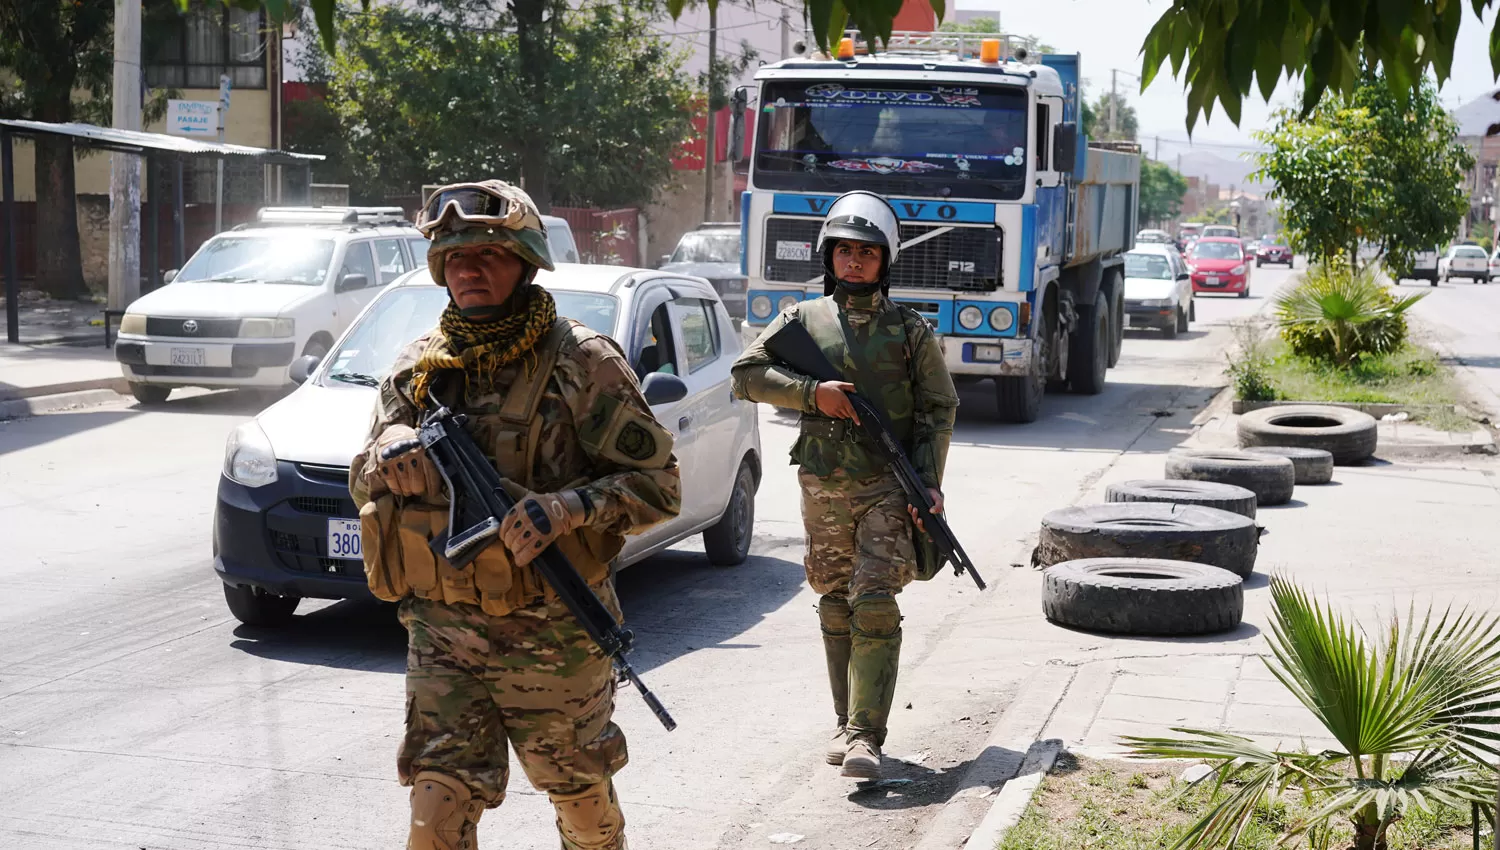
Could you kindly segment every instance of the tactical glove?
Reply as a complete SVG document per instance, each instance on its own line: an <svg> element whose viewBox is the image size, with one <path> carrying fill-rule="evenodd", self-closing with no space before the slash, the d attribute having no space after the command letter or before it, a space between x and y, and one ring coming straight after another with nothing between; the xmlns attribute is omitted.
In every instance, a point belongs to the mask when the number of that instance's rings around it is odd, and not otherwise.
<svg viewBox="0 0 1500 850"><path fill-rule="evenodd" d="M587 518L587 511L582 498L576 489L557 493L529 494L511 508L503 519L500 532L501 540L511 553L517 566L525 566L558 538L583 525Z"/></svg>
<svg viewBox="0 0 1500 850"><path fill-rule="evenodd" d="M376 440L375 450L378 461L374 473L394 495L408 497L435 495L441 491L441 478L435 466L427 456L413 428L403 424L393 424L384 430Z"/></svg>

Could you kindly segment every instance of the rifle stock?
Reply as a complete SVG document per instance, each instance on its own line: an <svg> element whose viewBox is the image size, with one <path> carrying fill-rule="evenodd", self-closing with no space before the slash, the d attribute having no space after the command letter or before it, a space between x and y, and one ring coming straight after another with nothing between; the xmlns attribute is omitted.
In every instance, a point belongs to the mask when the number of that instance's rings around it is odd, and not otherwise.
<svg viewBox="0 0 1500 850"><path fill-rule="evenodd" d="M885 461L902 488L910 504L916 508L924 530L946 562L952 565L956 575L967 572L982 592L986 585L943 516L932 511L934 503L900 443L895 439L883 414L867 399L856 393L846 393L859 418L859 426ZM762 341L763 346L774 358L795 371L822 381L845 381L842 372L832 364L800 321L792 319Z"/></svg>

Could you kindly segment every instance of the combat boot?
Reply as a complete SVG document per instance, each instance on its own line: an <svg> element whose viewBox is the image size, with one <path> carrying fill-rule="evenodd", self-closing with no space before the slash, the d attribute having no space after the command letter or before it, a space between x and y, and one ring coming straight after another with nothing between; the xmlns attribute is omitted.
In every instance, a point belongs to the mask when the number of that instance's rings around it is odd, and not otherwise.
<svg viewBox="0 0 1500 850"><path fill-rule="evenodd" d="M852 778L873 780L881 778L881 748L876 742L876 736L871 733L859 733L851 736L842 762L843 766L841 775Z"/></svg>
<svg viewBox="0 0 1500 850"><path fill-rule="evenodd" d="M819 612L831 693L837 721L836 730L825 751L825 760L829 765L842 765L847 747L847 732L851 643L848 602L842 598L829 595L820 599Z"/></svg>

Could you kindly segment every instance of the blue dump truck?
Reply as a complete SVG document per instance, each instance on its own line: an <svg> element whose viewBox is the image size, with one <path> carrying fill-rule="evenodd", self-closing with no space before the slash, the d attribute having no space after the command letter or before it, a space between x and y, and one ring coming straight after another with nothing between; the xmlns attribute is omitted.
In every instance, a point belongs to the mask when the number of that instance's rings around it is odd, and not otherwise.
<svg viewBox="0 0 1500 850"><path fill-rule="evenodd" d="M892 277L892 297L920 311L939 333L949 367L958 382L993 379L1000 419L1015 422L1035 421L1048 388L1098 394L1119 356L1123 333L1123 254L1134 246L1141 158L1135 143L1091 143L1081 134L1080 56L1029 53L1024 43L1012 37L897 32L881 53L868 52L852 38L843 39L834 55L789 59L765 66L756 74L755 139L746 192L741 196L742 263L747 282L747 322L762 327L791 302L821 295L821 263L815 247L822 214L838 194L861 189L885 195L901 217L901 257Z"/></svg>

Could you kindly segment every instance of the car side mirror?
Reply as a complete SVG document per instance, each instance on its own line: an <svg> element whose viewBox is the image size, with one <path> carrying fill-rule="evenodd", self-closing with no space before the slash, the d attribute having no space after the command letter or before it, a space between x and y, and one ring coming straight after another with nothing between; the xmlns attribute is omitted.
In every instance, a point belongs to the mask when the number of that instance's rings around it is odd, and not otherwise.
<svg viewBox="0 0 1500 850"><path fill-rule="evenodd" d="M659 268L663 267L670 262L670 254L666 255L662 255L659 262L658 267Z"/></svg>
<svg viewBox="0 0 1500 850"><path fill-rule="evenodd" d="M678 376L662 372L652 372L646 376L641 388L643 396L649 405L654 406L673 403L686 397L689 392L686 385Z"/></svg>
<svg viewBox="0 0 1500 850"><path fill-rule="evenodd" d="M1191 280L1191 274L1185 271L1180 273L1177 277L1178 280Z"/></svg>
<svg viewBox="0 0 1500 850"><path fill-rule="evenodd" d="M164 284L168 284L174 281L180 271L176 269L171 269L164 272L162 278Z"/></svg>
<svg viewBox="0 0 1500 850"><path fill-rule="evenodd" d="M341 278L336 287L336 292L345 292L365 288L370 284L367 276L363 274L349 274Z"/></svg>
<svg viewBox="0 0 1500 850"><path fill-rule="evenodd" d="M308 354L293 361L288 368L288 376L292 382L299 385L303 384L320 365L322 358L316 355Z"/></svg>
<svg viewBox="0 0 1500 850"><path fill-rule="evenodd" d="M1065 122L1058 125L1054 131L1052 159L1055 170L1066 173L1074 172L1077 152L1078 138L1078 125L1074 122Z"/></svg>

